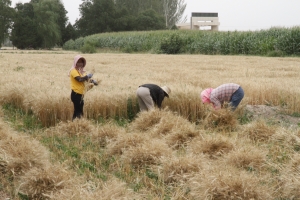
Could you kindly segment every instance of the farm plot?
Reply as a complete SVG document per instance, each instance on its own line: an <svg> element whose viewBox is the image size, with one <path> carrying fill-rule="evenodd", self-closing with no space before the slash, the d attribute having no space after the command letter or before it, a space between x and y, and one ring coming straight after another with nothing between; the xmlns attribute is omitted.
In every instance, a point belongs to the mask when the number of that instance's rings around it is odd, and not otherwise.
<svg viewBox="0 0 300 200"><path fill-rule="evenodd" d="M8 188L1 195L8 198L18 194L18 198L83 199L248 199L281 199L300 198L299 187L299 152L300 141L297 118L299 111L299 58L275 58L232 56L183 55L112 54L83 54L87 61L86 71L95 71L94 77L102 82L85 94L84 119L71 122L72 108L68 71L77 52L55 51L11 51L1 52L0 74L4 78L0 80L1 106L13 105L16 110L20 109L29 115L36 117L45 127L37 130L26 129L25 133L17 132L11 127L22 126L22 117L16 112L7 112L4 107L0 114L1 118L0 141L0 163L1 181L3 188ZM217 112L202 104L199 97L200 91L207 87L214 87L227 82L239 83L245 89L245 97L235 114L225 109ZM155 83L159 85L168 85L172 91L170 98L163 102L164 109L151 112L139 113L136 105L135 92L138 86L144 83ZM284 123L274 123L274 119L267 117L276 113L286 117ZM130 122L122 126L116 125L115 120L130 118ZM4 122L9 116L14 119L11 123ZM289 124L287 119L293 119Z"/></svg>

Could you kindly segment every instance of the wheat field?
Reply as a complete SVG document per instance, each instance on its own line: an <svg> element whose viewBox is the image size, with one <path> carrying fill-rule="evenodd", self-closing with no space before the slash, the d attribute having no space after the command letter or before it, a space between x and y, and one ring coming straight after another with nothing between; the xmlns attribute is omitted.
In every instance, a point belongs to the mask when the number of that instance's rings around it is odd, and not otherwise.
<svg viewBox="0 0 300 200"><path fill-rule="evenodd" d="M83 54L87 61L86 71L94 72L94 78L102 82L85 94L84 118L70 122L73 110L70 98L70 86L68 73L77 52L55 50L51 51L30 51L6 50L0 52L1 63L0 98L1 106L9 103L35 115L46 126L42 129L22 132L14 130L11 124L5 121L5 111L0 111L0 172L1 188L0 197L15 199L153 199L247 199L300 199L299 158L300 134L298 127L292 129L260 119L243 124L238 123L236 114L241 116L245 105L267 105L282 107L282 112L299 113L299 69L300 58L289 57L279 58L240 56L176 55L128 54L101 53L95 54ZM135 102L135 93L138 86L145 83L152 83L169 86L172 91L169 99L165 99L163 103L164 109L149 112L137 113L133 120L125 126L119 126L108 118L117 116L128 117L128 98ZM201 104L199 96L201 90L207 87L214 87L227 82L239 83L245 91L245 96L236 113L223 109L217 112ZM99 117L108 117L106 123L93 123ZM138 112L136 106L132 110Z"/></svg>
<svg viewBox="0 0 300 200"><path fill-rule="evenodd" d="M100 117L127 117L128 98L132 100L133 113L137 113L135 94L139 85L146 83L154 83L161 86L166 85L170 87L172 91L171 97L163 102L163 107L168 107L193 121L204 116L200 113L204 110L199 97L200 92L207 87L216 87L221 84L233 82L241 85L245 92L245 97L242 102L243 104L281 106L289 113L300 112L299 96L300 92L298 88L300 58L277 58L241 56L182 55L125 54L117 54L103 53L101 54L83 54L87 61L86 71L94 73L94 79L101 81L100 85L87 92L85 96L85 105L84 112L86 117L96 119ZM53 125L60 121L66 121L71 119L73 107L70 98L70 86L68 72L73 62L76 52L58 51L27 51L7 50L0 54L1 60L0 64L2 77L0 90L2 102L17 102L16 104L26 110L30 110L42 120L45 125Z"/></svg>

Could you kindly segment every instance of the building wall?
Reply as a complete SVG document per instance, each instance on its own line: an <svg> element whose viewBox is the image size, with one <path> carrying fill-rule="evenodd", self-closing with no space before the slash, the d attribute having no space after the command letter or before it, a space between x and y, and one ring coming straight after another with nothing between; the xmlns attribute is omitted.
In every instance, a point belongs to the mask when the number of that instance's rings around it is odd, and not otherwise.
<svg viewBox="0 0 300 200"><path fill-rule="evenodd" d="M219 21L218 14L219 13L192 13L192 15L190 23L185 23L177 24L175 25L179 28L177 29L183 29L200 30L201 25L202 26L209 26L212 28L209 30L218 31L220 23Z"/></svg>

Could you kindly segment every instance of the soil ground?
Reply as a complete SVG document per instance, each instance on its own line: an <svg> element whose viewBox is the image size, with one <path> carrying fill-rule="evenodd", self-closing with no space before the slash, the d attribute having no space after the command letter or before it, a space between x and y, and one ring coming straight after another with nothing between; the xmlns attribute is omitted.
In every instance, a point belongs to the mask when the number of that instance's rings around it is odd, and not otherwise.
<svg viewBox="0 0 300 200"><path fill-rule="evenodd" d="M265 120L270 123L275 124L279 124L277 125L282 126L290 128L299 128L300 126L300 117L296 117L291 115L286 114L283 109L279 107L275 107L264 105L247 105L245 109L248 117L252 120L261 119Z"/></svg>

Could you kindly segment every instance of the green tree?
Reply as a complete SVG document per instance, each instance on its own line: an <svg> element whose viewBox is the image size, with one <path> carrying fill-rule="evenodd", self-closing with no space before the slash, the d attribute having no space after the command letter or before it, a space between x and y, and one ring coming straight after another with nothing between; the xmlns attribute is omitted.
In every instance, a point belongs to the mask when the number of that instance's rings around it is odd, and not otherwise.
<svg viewBox="0 0 300 200"><path fill-rule="evenodd" d="M14 14L14 9L10 7L11 3L11 1L9 0L0 0L0 48L1 46L1 45L8 36L9 35L9 31L12 27L12 23Z"/></svg>
<svg viewBox="0 0 300 200"><path fill-rule="evenodd" d="M68 24L66 27L65 32L63 36L64 37L63 39L64 43L69 40L71 39L75 40L77 37L77 33L75 29L72 25L73 24L69 23Z"/></svg>
<svg viewBox="0 0 300 200"><path fill-rule="evenodd" d="M115 19L112 27L113 31L130 31L134 30L135 26L136 17L130 14L126 8L123 8L119 10L117 9L115 16Z"/></svg>
<svg viewBox="0 0 300 200"><path fill-rule="evenodd" d="M67 29L68 21L67 13L68 13L65 8L61 1L62 0L56 0L57 2L57 8L58 10L56 11L58 15L57 23L59 27L61 34L61 41L57 44L61 46L64 44L64 43L70 39L74 39L72 38L70 38L68 34L69 34Z"/></svg>
<svg viewBox="0 0 300 200"><path fill-rule="evenodd" d="M83 2L80 6L79 10L80 10L81 17L78 21L77 19L75 25L80 35L81 36L85 36L95 34L97 33L108 32L112 31L112 27L114 26L116 9L114 4L113 1L109 0L83 0Z"/></svg>
<svg viewBox="0 0 300 200"><path fill-rule="evenodd" d="M11 38L10 38L14 46L15 46L20 49L33 48L35 49L40 47L42 44L42 39L37 33L37 26L34 20L34 13L33 6L31 3L27 3L23 4L22 3L18 3L15 8L16 10L16 14L14 20L13 28L12 29Z"/></svg>
<svg viewBox="0 0 300 200"><path fill-rule="evenodd" d="M164 29L165 27L164 22L164 18L156 13L153 9L149 9L142 12L138 15L136 22L136 29L139 30L157 30Z"/></svg>
<svg viewBox="0 0 300 200"><path fill-rule="evenodd" d="M171 29L177 23L181 22L185 22L187 18L186 16L183 16L186 6L185 0L114 0L115 4L118 9L122 8L126 8L131 14L137 16L142 12L149 9L153 9L158 14L164 16L165 24L165 26L169 29Z"/></svg>
<svg viewBox="0 0 300 200"><path fill-rule="evenodd" d="M60 0L31 0L31 2L23 4L22 3L18 3L15 8L16 14L12 31L11 39L14 45L18 48L24 49L25 48L51 48L57 45L62 45L63 41L62 38L63 34L66 34L66 23L68 19L66 16L67 12L64 7ZM65 39L66 42L69 38Z"/></svg>
<svg viewBox="0 0 300 200"><path fill-rule="evenodd" d="M116 0L114 1L117 9L127 8L125 9L127 9L129 13L136 16L142 12L146 10L151 9L155 10L157 13L162 14L163 14L163 7L162 0Z"/></svg>
<svg viewBox="0 0 300 200"><path fill-rule="evenodd" d="M60 28L58 24L59 15L57 11L59 10L59 4L57 0L39 0L38 2L34 3L33 2L34 14L34 19L37 26L37 35L41 36L43 42L42 47L45 48L51 48L53 47L61 41L61 32Z"/></svg>
<svg viewBox="0 0 300 200"><path fill-rule="evenodd" d="M165 19L165 24L168 29L170 29L177 23L181 22L185 22L187 18L186 16L183 16L186 6L185 0L163 0L163 11Z"/></svg>

